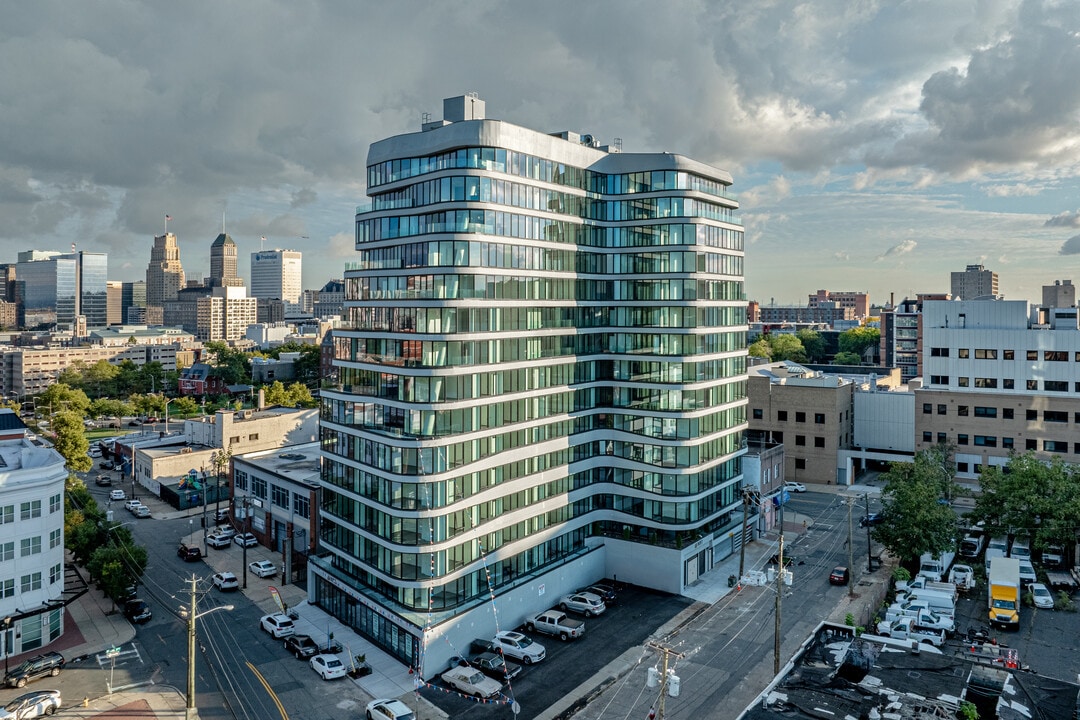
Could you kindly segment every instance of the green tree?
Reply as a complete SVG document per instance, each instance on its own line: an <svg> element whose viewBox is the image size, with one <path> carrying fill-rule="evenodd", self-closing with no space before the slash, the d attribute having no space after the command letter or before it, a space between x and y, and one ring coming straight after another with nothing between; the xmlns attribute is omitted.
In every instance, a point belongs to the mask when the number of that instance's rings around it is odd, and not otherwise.
<svg viewBox="0 0 1080 720"><path fill-rule="evenodd" d="M861 355L855 353L854 352L837 352L833 359L833 365L858 365L862 363L863 359Z"/></svg>
<svg viewBox="0 0 1080 720"><path fill-rule="evenodd" d="M838 348L840 352L848 352L857 354L862 357L868 348L878 345L880 338L880 331L876 328L869 326L860 326L841 333L838 339Z"/></svg>
<svg viewBox="0 0 1080 720"><path fill-rule="evenodd" d="M87 368L83 374L84 379L83 390L94 397L102 397L114 394L116 390L115 380L120 374L120 369L106 360L100 360Z"/></svg>
<svg viewBox="0 0 1080 720"><path fill-rule="evenodd" d="M116 418L118 423L123 416L128 416L135 413L135 409L130 403L120 400L105 398L93 400L89 408L88 413L92 418Z"/></svg>
<svg viewBox="0 0 1080 720"><path fill-rule="evenodd" d="M809 362L817 363L825 359L825 341L822 337L819 332L808 329L801 329L796 332L796 336L802 344Z"/></svg>
<svg viewBox="0 0 1080 720"><path fill-rule="evenodd" d="M763 358L770 361L772 357L772 349L770 344L765 337L761 337L748 347L748 354L753 357Z"/></svg>
<svg viewBox="0 0 1080 720"><path fill-rule="evenodd" d="M940 553L955 546L957 527L957 517L950 505L939 502L942 496L942 473L934 458L924 451L917 454L911 463L894 462L882 477L886 481L882 496L883 522L874 528L873 537L901 560L910 564L916 562L923 553Z"/></svg>
<svg viewBox="0 0 1080 720"><path fill-rule="evenodd" d="M88 456L89 444L84 434L83 415L70 410L54 413L51 428L55 434L54 449L65 459L67 467L74 472L88 472L93 466L92 459Z"/></svg>
<svg viewBox="0 0 1080 720"><path fill-rule="evenodd" d="M986 531L992 535L1030 535L1033 546L1041 548L1051 545L1068 546L1076 542L1077 529L1080 525L1080 477L1076 468L1065 463L1058 455L1046 462L1030 452L1010 457L1005 469L994 466L985 467L980 479L981 492L970 515L972 520L985 523Z"/></svg>
<svg viewBox="0 0 1080 720"><path fill-rule="evenodd" d="M223 342L208 342L203 346L214 358L214 375L221 378L227 384L237 384L250 382L251 374L249 357L246 353L230 348Z"/></svg>
<svg viewBox="0 0 1080 720"><path fill-rule="evenodd" d="M280 405L285 406L288 402L288 396L284 384L280 381L275 381L268 386L264 387L264 399L267 405Z"/></svg>
<svg viewBox="0 0 1080 720"><path fill-rule="evenodd" d="M289 385L286 392L288 407L315 407L315 401L306 385L300 382L296 382Z"/></svg>
<svg viewBox="0 0 1080 720"><path fill-rule="evenodd" d="M146 549L133 543L124 543L114 537L107 540L93 551L86 564L87 570L101 585L107 596L114 599L121 597L125 589L139 580L145 571L148 558ZM107 530L106 535L115 535L115 529L111 533Z"/></svg>
<svg viewBox="0 0 1080 720"><path fill-rule="evenodd" d="M772 357L774 361L778 361L787 360L800 363L807 362L807 358L805 350L801 342L795 335L789 334L769 335L769 341L772 348Z"/></svg>
<svg viewBox="0 0 1080 720"><path fill-rule="evenodd" d="M178 416L183 415L190 415L199 412L199 404L193 398L186 396L182 396L172 400L170 407L172 413Z"/></svg>
<svg viewBox="0 0 1080 720"><path fill-rule="evenodd" d="M55 383L49 387L37 397L36 406L40 410L44 408L50 408L52 413L57 413L65 409L75 412L84 417L91 402L85 392L63 383Z"/></svg>

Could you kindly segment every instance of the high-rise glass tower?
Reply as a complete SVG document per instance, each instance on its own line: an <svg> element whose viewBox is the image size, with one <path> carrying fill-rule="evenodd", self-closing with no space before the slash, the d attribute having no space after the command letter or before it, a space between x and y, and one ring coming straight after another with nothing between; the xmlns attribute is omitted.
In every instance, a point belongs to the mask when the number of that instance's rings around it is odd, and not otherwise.
<svg viewBox="0 0 1080 720"><path fill-rule="evenodd" d="M427 668L442 661L430 638L464 633L438 648L460 647L482 631L460 619L470 612L491 632L490 599L501 597L504 628L558 600L559 594L604 576L677 592L739 547L740 467L746 421L746 303L743 291L743 234L728 172L670 153L629 154L572 132L548 134L485 118L483 101L466 95L444 101L444 121L424 124L423 131L375 142L369 150L367 183L371 204L356 213L357 260L346 267L345 304L349 327L333 331L340 386L322 394L322 556L312 561L317 601L411 664L427 641Z"/></svg>

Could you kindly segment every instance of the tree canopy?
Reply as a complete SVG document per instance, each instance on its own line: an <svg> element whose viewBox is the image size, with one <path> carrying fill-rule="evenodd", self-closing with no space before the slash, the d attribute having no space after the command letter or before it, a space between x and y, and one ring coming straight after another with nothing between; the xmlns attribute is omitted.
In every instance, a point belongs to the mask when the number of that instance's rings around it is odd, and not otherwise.
<svg viewBox="0 0 1080 720"><path fill-rule="evenodd" d="M804 328L797 331L796 336L802 344L807 358L807 362L817 363L825 359L826 344L820 333L814 330Z"/></svg>
<svg viewBox="0 0 1080 720"><path fill-rule="evenodd" d="M1049 545L1069 546L1076 542L1077 531L1080 526L1080 470L1064 462L1057 455L1047 462L1030 453L1011 456L1005 467L989 466L984 468L980 480L982 492L976 499L975 507L970 514L971 520L985 523L986 532L993 536L1026 535L1030 537L1034 548L1042 549Z"/></svg>
<svg viewBox="0 0 1080 720"><path fill-rule="evenodd" d="M90 404L89 398L81 389L73 388L67 384L58 382L51 385L37 397L36 406L39 412L44 408L49 408L51 412L56 413L66 409L77 413L81 416L85 415Z"/></svg>
<svg viewBox="0 0 1080 720"><path fill-rule="evenodd" d="M952 489L953 476L942 462L941 450L935 449L919 452L911 463L892 463L889 469L882 477L886 482L882 495L882 522L873 529L873 537L903 561L913 563L924 553L939 553L955 547L957 531L957 517L951 506L944 501L947 496L955 495Z"/></svg>
<svg viewBox="0 0 1080 720"><path fill-rule="evenodd" d="M770 334L762 336L748 348L749 354L755 357L767 358L773 361L789 360L795 362L808 362L807 355L802 343L796 335L788 334Z"/></svg>
<svg viewBox="0 0 1080 720"><path fill-rule="evenodd" d="M840 334L838 340L838 348L840 352L846 352L858 354L861 359L868 348L878 345L880 338L880 330L874 327L864 325L846 331Z"/></svg>
<svg viewBox="0 0 1080 720"><path fill-rule="evenodd" d="M212 375L220 378L227 384L238 384L250 381L251 377L250 358L248 354L231 348L223 342L213 341L204 344L205 349L214 356Z"/></svg>
<svg viewBox="0 0 1080 720"><path fill-rule="evenodd" d="M83 414L70 410L54 413L52 417L51 430L55 433L54 448L65 460L68 468L76 472L87 472L93 467L93 462L88 455L89 445L85 435L85 429L83 423Z"/></svg>

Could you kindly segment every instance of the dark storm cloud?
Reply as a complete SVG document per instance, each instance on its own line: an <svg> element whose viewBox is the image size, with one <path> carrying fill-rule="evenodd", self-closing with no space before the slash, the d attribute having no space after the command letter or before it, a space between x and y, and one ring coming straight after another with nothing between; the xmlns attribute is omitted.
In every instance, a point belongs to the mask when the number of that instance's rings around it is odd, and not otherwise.
<svg viewBox="0 0 1080 720"><path fill-rule="evenodd" d="M1059 251L1059 255L1073 255L1080 254L1080 235L1076 235L1068 239L1061 247Z"/></svg>
<svg viewBox="0 0 1080 720"><path fill-rule="evenodd" d="M1044 227L1056 227L1075 228L1080 227L1080 210L1065 212L1052 217L1044 223Z"/></svg>

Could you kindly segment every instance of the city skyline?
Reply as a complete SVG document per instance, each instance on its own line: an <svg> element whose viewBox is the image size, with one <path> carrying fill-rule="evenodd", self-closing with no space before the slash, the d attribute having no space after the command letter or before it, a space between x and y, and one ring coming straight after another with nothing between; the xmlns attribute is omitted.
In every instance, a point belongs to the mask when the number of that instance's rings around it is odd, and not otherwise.
<svg viewBox="0 0 1080 720"><path fill-rule="evenodd" d="M488 101L489 116L551 132L571 129L611 143L619 137L625 152L674 152L729 170L747 234L747 296L763 303L798 303L819 288L866 288L875 302L949 289L949 273L977 263L999 273L1004 296L1036 301L1050 262L1063 279L1074 275L1071 257L1080 251L1080 202L1074 190L1079 161L1076 119L1080 98L1070 71L1080 60L1070 29L1080 25L1080 6L1045 2L952 3L859 5L839 12L819 0L795 4L711 6L675 1L658 14L653 4L604 2L535 7L434 5L419 15L408 7L321 2L304 9L288 5L211 7L193 17L170 7L105 6L92 10L42 3L12 7L0 39L0 55L14 71L0 79L5 136L0 145L0 260L29 248L78 248L110 254L110 280L138 280L167 213L194 277L209 275L205 248L221 231L222 212L242 258L262 248L294 248L306 253L304 288L341 276L353 249L353 216L366 194L364 167L367 145L439 113L439 99L475 90ZM376 74L336 72L385 65L386 56L400 59ZM249 53L269 38L273 53Z"/></svg>

